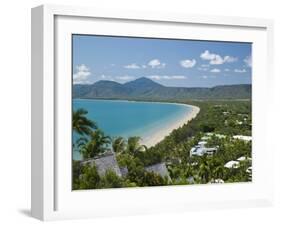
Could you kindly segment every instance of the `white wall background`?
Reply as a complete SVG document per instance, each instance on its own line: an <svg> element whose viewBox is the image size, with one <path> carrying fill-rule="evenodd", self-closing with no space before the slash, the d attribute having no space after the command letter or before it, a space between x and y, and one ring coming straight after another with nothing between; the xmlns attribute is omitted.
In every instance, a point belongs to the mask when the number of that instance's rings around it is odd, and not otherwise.
<svg viewBox="0 0 281 226"><path fill-rule="evenodd" d="M281 199L280 193L281 189L281 149L278 143L280 135L281 120L277 118L281 113L281 87L280 70L279 66L281 46L281 18L279 1L269 0L252 1L240 0L231 1L219 0L197 0L193 1L185 0L118 0L81 0L77 2L73 0L39 1L31 0L10 0L1 2L0 15L0 93L0 148L1 152L0 169L0 225L37 225L42 223L29 216L30 200L30 82L30 8L45 3L50 3L88 6L102 8L148 10L165 12L238 16L271 18L275 20L275 93L274 106L269 111L272 116L269 121L269 127L272 132L272 141L268 147L275 150L275 172L270 176L274 176L275 182L275 196L276 201L274 207L266 208L202 211L173 214L124 217L115 218L73 221L52 222L47 224L56 225L141 225L149 224L174 225L185 225L190 224L203 225L235 225L239 224L248 225L260 224L265 225L280 225Z"/></svg>

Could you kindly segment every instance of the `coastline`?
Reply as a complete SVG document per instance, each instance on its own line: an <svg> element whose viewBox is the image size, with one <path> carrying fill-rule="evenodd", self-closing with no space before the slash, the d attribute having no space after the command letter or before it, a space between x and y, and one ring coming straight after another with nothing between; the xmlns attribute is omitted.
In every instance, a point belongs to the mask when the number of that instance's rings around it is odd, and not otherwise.
<svg viewBox="0 0 281 226"><path fill-rule="evenodd" d="M169 125L167 125L164 127L159 131L158 132L146 137L143 137L142 142L142 144L147 146L148 148L153 146L160 142L161 141L167 136L175 129L177 129L185 124L186 124L191 120L196 117L199 112L200 112L200 108L196 106L192 105L177 103L172 103L186 106L191 107L192 110L186 113L185 116L175 121Z"/></svg>
<svg viewBox="0 0 281 226"><path fill-rule="evenodd" d="M152 131L145 136L142 136L142 139L141 144L146 145L148 148L153 146L160 142L174 130L179 128L185 124L186 124L191 120L196 117L199 112L200 112L200 108L196 106L182 103L169 102L161 101L151 101L131 100L127 100L97 99L76 98L76 99L83 100L91 100L112 101L127 102L132 103L136 102L149 103L166 104L179 105L191 108L191 111L187 111L184 115L184 116L174 120L174 121L167 124L160 128L155 131Z"/></svg>

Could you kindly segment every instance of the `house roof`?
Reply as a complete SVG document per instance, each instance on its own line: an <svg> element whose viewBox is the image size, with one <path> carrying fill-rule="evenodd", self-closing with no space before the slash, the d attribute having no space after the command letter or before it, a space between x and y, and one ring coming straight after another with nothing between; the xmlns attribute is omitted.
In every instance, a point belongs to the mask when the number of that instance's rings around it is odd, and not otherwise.
<svg viewBox="0 0 281 226"><path fill-rule="evenodd" d="M121 177L122 175L116 159L115 153L113 152L108 152L104 154L95 158L87 160L82 162L83 166L85 164L95 165L100 176L104 176L106 172L106 171L111 170L116 173L116 175Z"/></svg>
<svg viewBox="0 0 281 226"><path fill-rule="evenodd" d="M192 148L191 147L190 154L191 155L203 156L204 154L213 153L217 151L218 150L217 147L212 147L208 148L204 147L196 146Z"/></svg>
<svg viewBox="0 0 281 226"><path fill-rule="evenodd" d="M239 162L237 161L232 160L228 162L224 165L224 167L229 168L238 168L239 166Z"/></svg>
<svg viewBox="0 0 281 226"><path fill-rule="evenodd" d="M205 151L217 151L217 147L210 147L208 148L204 148Z"/></svg>
<svg viewBox="0 0 281 226"><path fill-rule="evenodd" d="M194 177L192 176L190 176L186 179L188 183L194 184L195 182Z"/></svg>
<svg viewBox="0 0 281 226"><path fill-rule="evenodd" d="M206 134L207 136L211 136L215 133L209 132L207 132Z"/></svg>
<svg viewBox="0 0 281 226"><path fill-rule="evenodd" d="M237 139L247 141L252 141L252 137L250 136L236 135L232 137L235 139Z"/></svg>
<svg viewBox="0 0 281 226"><path fill-rule="evenodd" d="M169 181L170 179L169 173L166 167L166 164L164 163L159 163L157 164L156 164L145 167L145 170L148 172L152 172L158 174L162 177L168 177Z"/></svg>
<svg viewBox="0 0 281 226"><path fill-rule="evenodd" d="M125 165L125 167L120 167L120 170L122 177L126 177L128 173L128 169Z"/></svg>
<svg viewBox="0 0 281 226"><path fill-rule="evenodd" d="M202 148L200 146L198 147L194 147L190 150L190 154L192 155L196 155L200 156L204 155L206 151L204 150L206 149Z"/></svg>
<svg viewBox="0 0 281 226"><path fill-rule="evenodd" d="M242 156L238 158L237 161L245 161L247 158L244 156Z"/></svg>
<svg viewBox="0 0 281 226"><path fill-rule="evenodd" d="M205 146L207 143L207 141L200 141L199 140L198 145L203 146Z"/></svg>

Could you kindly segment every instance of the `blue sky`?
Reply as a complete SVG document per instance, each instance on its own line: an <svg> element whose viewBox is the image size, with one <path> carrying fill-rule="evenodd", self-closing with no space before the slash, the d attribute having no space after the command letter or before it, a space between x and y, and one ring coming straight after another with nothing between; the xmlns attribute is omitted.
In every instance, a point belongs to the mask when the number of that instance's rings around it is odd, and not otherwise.
<svg viewBox="0 0 281 226"><path fill-rule="evenodd" d="M218 85L237 84L250 84L252 71L251 43L222 42L185 40L157 39L134 38L84 35L73 35L73 82L76 84L90 84L100 80L110 80L123 83L142 77L146 77L166 86L195 87L210 87Z"/></svg>

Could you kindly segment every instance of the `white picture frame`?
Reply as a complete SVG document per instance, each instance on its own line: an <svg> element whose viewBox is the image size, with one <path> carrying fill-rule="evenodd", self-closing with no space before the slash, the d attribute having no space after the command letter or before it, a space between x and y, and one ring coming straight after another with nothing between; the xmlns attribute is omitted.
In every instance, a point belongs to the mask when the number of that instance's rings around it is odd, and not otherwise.
<svg viewBox="0 0 281 226"><path fill-rule="evenodd" d="M66 6L44 5L32 9L32 187L32 194L31 209L32 216L42 220L49 220L137 214L193 210L198 209L261 206L273 204L273 178L267 175L272 174L273 162L273 151L266 148L267 140L266 121L267 113L261 103L272 95L273 29L273 24L272 20L233 17L173 14L146 12L141 12L106 10ZM67 68L71 51L67 39L71 33L92 33L92 24L101 34L118 35L128 35L129 29L132 36L175 37L198 39L208 39L230 41L240 41L247 40L253 42L253 104L253 120L254 124L253 133L253 160L255 172L253 182L249 184L243 184L180 186L145 188L115 189L71 192L69 177L71 173L67 146L63 145L57 138L65 135L64 127L70 129L71 125L60 116L62 112L70 117L71 113L69 98L71 98L70 77L56 76L58 74L71 73L71 67ZM181 33L178 26L198 30L193 36L187 33ZM140 26L145 29L133 29L134 26ZM169 29L174 29L174 34L168 33ZM69 137L64 140L70 146ZM95 205L88 204L94 201ZM214 33L211 29L216 29Z"/></svg>

